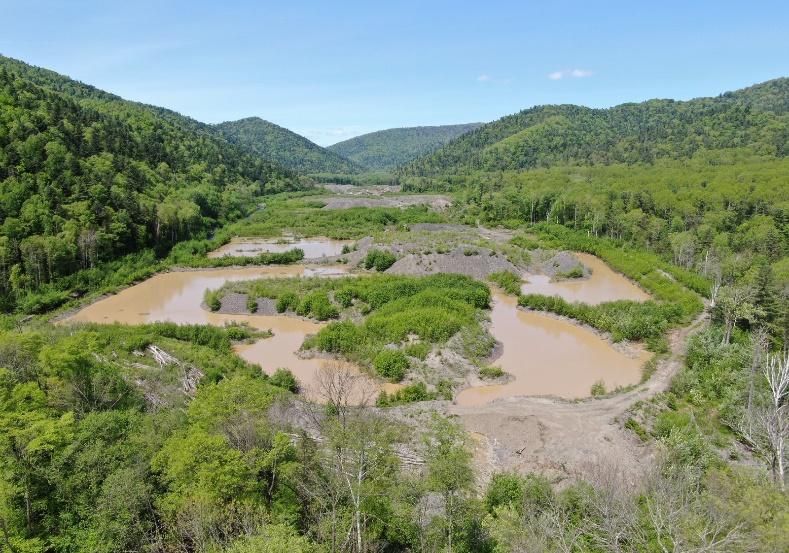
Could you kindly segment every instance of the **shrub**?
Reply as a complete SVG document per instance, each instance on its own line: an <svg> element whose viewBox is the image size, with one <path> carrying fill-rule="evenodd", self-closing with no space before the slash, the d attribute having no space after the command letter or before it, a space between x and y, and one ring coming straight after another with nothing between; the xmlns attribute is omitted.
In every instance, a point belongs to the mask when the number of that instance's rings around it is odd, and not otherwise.
<svg viewBox="0 0 789 553"><path fill-rule="evenodd" d="M432 348L431 344L426 342L418 342L407 345L405 349L406 355L410 356L415 357L421 360L425 360Z"/></svg>
<svg viewBox="0 0 789 553"><path fill-rule="evenodd" d="M365 259L365 268L369 270L374 267L377 272L384 272L395 263L396 259L392 253L375 249L371 249L368 253Z"/></svg>
<svg viewBox="0 0 789 553"><path fill-rule="evenodd" d="M293 373L289 369L283 368L278 368L270 378L270 383L276 386L290 391L296 395L300 389L300 383Z"/></svg>
<svg viewBox="0 0 789 553"><path fill-rule="evenodd" d="M592 397L597 397L602 396L606 394L606 389L604 381L601 379L599 379L591 386L590 393Z"/></svg>
<svg viewBox="0 0 789 553"><path fill-rule="evenodd" d="M382 391L376 401L376 405L380 407L392 406L422 401L428 401L436 399L437 393L428 391L425 383L421 381L402 388L391 394L386 394L386 392Z"/></svg>
<svg viewBox="0 0 789 553"><path fill-rule="evenodd" d="M395 382L398 382L403 379L409 367L409 363L405 354L401 350L383 349L375 358L373 362L374 369L381 375Z"/></svg>
<svg viewBox="0 0 789 553"><path fill-rule="evenodd" d="M509 271L502 271L500 272L493 273L488 276L488 280L503 289L507 294L519 295L521 290L522 279L517 275Z"/></svg>
<svg viewBox="0 0 789 553"><path fill-rule="evenodd" d="M556 279L576 279L585 277L583 270L580 265L577 265L570 270L566 272L559 271L556 275Z"/></svg>
<svg viewBox="0 0 789 553"><path fill-rule="evenodd" d="M319 350L334 353L348 354L356 350L359 346L365 342L365 334L361 329L351 322L346 320L341 322L334 322L321 329L316 336L315 345Z"/></svg>
<svg viewBox="0 0 789 553"><path fill-rule="evenodd" d="M505 371L499 367L495 366L486 366L479 370L480 377L492 379L497 378L506 375Z"/></svg>
<svg viewBox="0 0 789 553"><path fill-rule="evenodd" d="M217 290L206 289L204 293L204 300L209 309L214 312L219 310L221 306L221 299Z"/></svg>
<svg viewBox="0 0 789 553"><path fill-rule="evenodd" d="M630 417L625 424L625 428L633 431L644 441L648 441L649 437L645 430L643 428L636 420Z"/></svg>
<svg viewBox="0 0 789 553"><path fill-rule="evenodd" d="M294 292L285 292L277 298L276 305L276 309L278 313L283 313L287 311L296 311L299 305L299 296Z"/></svg>

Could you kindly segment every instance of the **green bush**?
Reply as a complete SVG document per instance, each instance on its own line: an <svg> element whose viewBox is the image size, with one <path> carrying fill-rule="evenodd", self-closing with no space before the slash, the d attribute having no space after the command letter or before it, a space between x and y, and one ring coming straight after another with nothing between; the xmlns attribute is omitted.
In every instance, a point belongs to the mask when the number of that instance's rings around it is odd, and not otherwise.
<svg viewBox="0 0 789 553"><path fill-rule="evenodd" d="M405 354L401 350L383 349L375 358L373 362L374 369L381 375L389 379L394 382L398 382L404 378L409 368L409 362Z"/></svg>
<svg viewBox="0 0 789 553"><path fill-rule="evenodd" d="M299 296L294 292L285 292L277 298L276 305L276 309L278 313L284 313L288 311L296 311L299 305Z"/></svg>
<svg viewBox="0 0 789 553"><path fill-rule="evenodd" d="M375 249L371 249L368 253L365 259L365 268L369 270L374 267L377 272L384 272L395 263L396 258L392 253Z"/></svg>
<svg viewBox="0 0 789 553"><path fill-rule="evenodd" d="M585 277L583 270L580 265L577 265L570 270L566 272L559 271L556 275L556 279L577 279Z"/></svg>
<svg viewBox="0 0 789 553"><path fill-rule="evenodd" d="M384 390L380 393L376 401L376 405L380 407L392 406L423 401L428 401L436 399L438 395L436 392L428 392L425 382L419 382L406 386L389 395Z"/></svg>
<svg viewBox="0 0 789 553"><path fill-rule="evenodd" d="M320 330L316 336L314 345L317 349L331 353L339 353L344 355L348 355L360 347L365 341L365 334L363 330L350 321L334 322L329 324L324 328Z"/></svg>
<svg viewBox="0 0 789 553"><path fill-rule="evenodd" d="M269 380L272 385L288 390L296 395L300 389L300 383L292 372L286 368L278 368Z"/></svg>
<svg viewBox="0 0 789 553"><path fill-rule="evenodd" d="M502 271L500 272L493 273L488 276L488 280L503 289L507 294L519 295L521 291L522 278L510 271Z"/></svg>
<svg viewBox="0 0 789 553"><path fill-rule="evenodd" d="M625 424L625 428L633 431L640 437L642 441L648 441L649 437L647 433L643 428L636 420L630 417Z"/></svg>
<svg viewBox="0 0 789 553"><path fill-rule="evenodd" d="M432 348L431 344L427 342L416 342L406 346L405 351L406 355L411 356L417 358L421 360L425 360Z"/></svg>
<svg viewBox="0 0 789 553"><path fill-rule="evenodd" d="M479 370L479 375L484 378L493 379L498 378L505 375L505 371L499 367L495 366L486 366Z"/></svg>
<svg viewBox="0 0 789 553"><path fill-rule="evenodd" d="M691 415L689 413L673 411L665 411L659 414L653 426L653 435L658 438L665 438L669 436L673 430L680 430L689 426L692 421Z"/></svg>
<svg viewBox="0 0 789 553"><path fill-rule="evenodd" d="M217 290L206 289L204 293L204 301L211 311L218 311L221 306L221 299L219 294Z"/></svg>
<svg viewBox="0 0 789 553"><path fill-rule="evenodd" d="M606 394L606 389L604 381L600 379L595 381L591 387L590 391L591 397L598 397L602 396Z"/></svg>

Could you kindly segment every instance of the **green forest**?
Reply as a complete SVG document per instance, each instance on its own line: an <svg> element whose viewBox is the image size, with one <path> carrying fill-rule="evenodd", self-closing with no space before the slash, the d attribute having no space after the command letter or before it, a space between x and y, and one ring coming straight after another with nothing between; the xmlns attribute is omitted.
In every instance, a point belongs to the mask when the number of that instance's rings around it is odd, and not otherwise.
<svg viewBox="0 0 789 553"><path fill-rule="evenodd" d="M404 164L439 148L455 138L482 126L481 122L470 124L404 128L384 130L355 137L327 147L329 151L349 159L365 168L368 172L389 172Z"/></svg>
<svg viewBox="0 0 789 553"><path fill-rule="evenodd" d="M326 151L256 117L213 127L156 106L134 103L55 73L0 56L0 553L148 552L152 553L581 552L778 552L789 550L789 86L787 78L688 102L657 100L600 110L574 106L538 106L484 125L399 129L353 139ZM545 412L628 404L605 422L611 433L597 447L625 447L644 455L638 479L613 463L575 465L558 456L550 466L531 466L521 454L498 443L490 458L455 406L459 383L416 371L430 355L451 361L463 349L483 385L505 383L508 375L490 361L498 346L487 333L494 294L506 294L521 312L547 314L580 325L619 346L636 344L653 354L636 385L610 391L600 382L581 400L539 399ZM203 291L204 311L217 317L228 297L243 296L252 321L261 302L270 301L279 315L324 326L305 338L300 354L325 361L316 381L322 402L312 401L306 388L285 365L269 374L239 355L240 348L269 340L279 332L250 324L76 323L66 317L156 275L223 268L295 268L306 262L303 249L241 257L207 255L237 237L267 239L324 237L350 241L332 261L349 274L335 278L291 274L232 282ZM520 268L568 251L591 253L650 296L649 301L571 302L552 295L522 294ZM327 208L326 182L351 184L363 203L365 188L398 184L388 199L423 193L448 198L447 206ZM455 252L461 266L495 258L514 267L481 278L449 273L392 274L391 268L411 255L432 260ZM365 380L402 386L359 398L353 395ZM505 402L512 415L528 422L517 401ZM580 281L585 273L578 268L559 278ZM516 461L504 471L497 455Z"/></svg>
<svg viewBox="0 0 789 553"><path fill-rule="evenodd" d="M361 166L282 127L255 117L223 123L215 126L221 135L234 144L260 157L272 160L282 166L301 174L318 174L322 173L343 174L354 174L362 172Z"/></svg>

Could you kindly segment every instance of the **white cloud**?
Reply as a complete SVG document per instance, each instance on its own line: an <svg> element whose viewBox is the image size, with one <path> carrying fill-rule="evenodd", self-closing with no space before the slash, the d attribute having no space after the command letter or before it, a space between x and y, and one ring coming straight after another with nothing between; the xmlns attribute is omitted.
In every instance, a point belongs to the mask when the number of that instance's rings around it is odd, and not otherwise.
<svg viewBox="0 0 789 553"><path fill-rule="evenodd" d="M481 82L492 81L493 79L493 77L489 75L479 75L481 76L477 77L477 81Z"/></svg>
<svg viewBox="0 0 789 553"><path fill-rule="evenodd" d="M509 78L504 78L504 79L492 76L493 75L481 75L477 77L477 82L486 82L504 84L510 84L513 80Z"/></svg>
<svg viewBox="0 0 789 553"><path fill-rule="evenodd" d="M566 70L558 71L547 74L548 79L555 80L559 80L566 77L576 78L580 78L592 76L594 74L593 71L581 69L568 69Z"/></svg>

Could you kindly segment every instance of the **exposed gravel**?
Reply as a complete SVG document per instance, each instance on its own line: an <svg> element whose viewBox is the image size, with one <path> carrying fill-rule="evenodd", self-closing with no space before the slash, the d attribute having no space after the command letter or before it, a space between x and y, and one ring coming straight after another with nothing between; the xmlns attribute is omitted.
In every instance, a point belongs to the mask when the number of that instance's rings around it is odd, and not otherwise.
<svg viewBox="0 0 789 553"><path fill-rule="evenodd" d="M459 246L452 249L446 254L408 254L400 259L386 271L386 273L408 275L423 275L443 272L469 275L477 279L484 279L492 273L508 270L520 275L520 270L500 253L493 253L491 249L466 246Z"/></svg>
<svg viewBox="0 0 789 553"><path fill-rule="evenodd" d="M401 192L402 187L398 185L382 185L362 186L338 184L325 184L319 186L336 194L343 194L355 196L381 196L385 194L397 193Z"/></svg>
<svg viewBox="0 0 789 553"><path fill-rule="evenodd" d="M565 251L560 251L542 264L541 268L543 273L549 276L553 279L556 279L559 273L567 273L577 267L581 267L584 274L584 278L588 278L591 274L588 268L584 265L574 256L570 253Z"/></svg>
<svg viewBox="0 0 789 553"><path fill-rule="evenodd" d="M405 196L383 197L346 197L314 198L315 200L327 203L324 210L341 209L345 209L359 207L398 207L402 208L414 205L427 205L435 209L444 209L452 204L451 198L441 195L407 195Z"/></svg>

